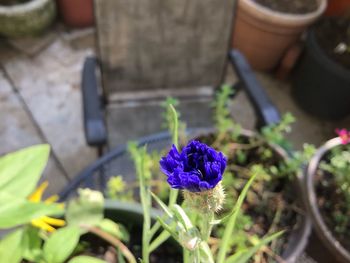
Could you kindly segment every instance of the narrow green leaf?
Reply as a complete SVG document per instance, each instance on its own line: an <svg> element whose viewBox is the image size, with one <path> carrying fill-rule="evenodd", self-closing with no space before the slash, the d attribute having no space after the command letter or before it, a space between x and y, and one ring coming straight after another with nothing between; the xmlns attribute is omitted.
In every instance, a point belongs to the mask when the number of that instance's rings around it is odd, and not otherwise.
<svg viewBox="0 0 350 263"><path fill-rule="evenodd" d="M178 237L175 231L173 229L172 230L170 226L166 224L162 218L158 217L157 219L165 230L176 240L178 240Z"/></svg>
<svg viewBox="0 0 350 263"><path fill-rule="evenodd" d="M78 227L72 226L68 226L59 229L52 234L46 241L43 248L43 255L46 261L52 263L61 263L65 261L69 257L76 247L79 241L80 235L80 231Z"/></svg>
<svg viewBox="0 0 350 263"><path fill-rule="evenodd" d="M49 156L50 146L45 144L30 147L8 154L0 158L0 192L16 193L16 197L26 197L33 192L36 186L47 163Z"/></svg>
<svg viewBox="0 0 350 263"><path fill-rule="evenodd" d="M170 218L173 218L173 214L164 202L157 196L152 192L150 192L152 196L154 199L158 204Z"/></svg>
<svg viewBox="0 0 350 263"><path fill-rule="evenodd" d="M75 257L68 261L68 263L107 263L106 261L96 258L95 258L88 256L78 256L76 257Z"/></svg>
<svg viewBox="0 0 350 263"><path fill-rule="evenodd" d="M8 234L0 241L0 256L1 262L17 263L21 262L25 248L28 247L24 239L23 241L23 236L24 230L21 228Z"/></svg>
<svg viewBox="0 0 350 263"><path fill-rule="evenodd" d="M176 203L173 207L174 214L179 221L180 221L182 225L185 229L187 231L193 228L193 225L191 221L184 210L178 205Z"/></svg>
<svg viewBox="0 0 350 263"><path fill-rule="evenodd" d="M0 194L0 229L9 228L24 224L30 223L31 220L47 215L63 215L63 209L56 204L46 204L42 202L35 203L31 202L24 198L19 197L4 192Z"/></svg>
<svg viewBox="0 0 350 263"><path fill-rule="evenodd" d="M156 249L170 237L171 235L167 230L163 230L152 242L150 245L149 250L150 253Z"/></svg>
<svg viewBox="0 0 350 263"><path fill-rule="evenodd" d="M224 263L227 252L229 245L229 239L231 238L235 225L237 217L239 213L244 200L250 187L252 183L255 179L257 175L257 173L255 173L249 180L246 184L241 193L232 211L233 211L229 219L225 229L223 237L220 244L220 247L217 258L217 263Z"/></svg>
<svg viewBox="0 0 350 263"><path fill-rule="evenodd" d="M262 239L259 243L240 254L238 258L236 255L234 255L228 258L225 262L228 263L244 263L248 261L261 247L267 245L267 244L281 236L284 232L285 231L281 231L266 237Z"/></svg>

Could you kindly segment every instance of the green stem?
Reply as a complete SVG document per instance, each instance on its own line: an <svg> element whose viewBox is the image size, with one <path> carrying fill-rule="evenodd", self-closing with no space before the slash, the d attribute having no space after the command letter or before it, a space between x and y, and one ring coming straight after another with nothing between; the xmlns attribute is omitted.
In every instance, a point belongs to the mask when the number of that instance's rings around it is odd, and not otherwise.
<svg viewBox="0 0 350 263"><path fill-rule="evenodd" d="M201 231L202 239L206 242L207 242L211 234L213 225L212 223L214 219L214 212L210 211L201 218L203 218Z"/></svg>
<svg viewBox="0 0 350 263"><path fill-rule="evenodd" d="M178 150L179 145L178 140L178 116L176 111L173 105L170 104L169 106L171 111L173 115L173 122L174 120L172 134L172 139L173 143ZM175 204L177 199L178 193L179 191L176 189L171 189L170 191L168 207L170 207Z"/></svg>
<svg viewBox="0 0 350 263"><path fill-rule="evenodd" d="M149 239L148 234L150 230L151 224L150 213L151 201L151 197L149 191L147 191L145 181L144 172L144 153L142 153L140 157L139 164L137 168L139 177L140 185L140 195L143 212L143 221L142 242L142 259L144 263L149 263L149 253L150 255L149 248Z"/></svg>
<svg viewBox="0 0 350 263"><path fill-rule="evenodd" d="M200 263L200 255L199 248L197 248L194 250L189 252L189 261L186 263Z"/></svg>

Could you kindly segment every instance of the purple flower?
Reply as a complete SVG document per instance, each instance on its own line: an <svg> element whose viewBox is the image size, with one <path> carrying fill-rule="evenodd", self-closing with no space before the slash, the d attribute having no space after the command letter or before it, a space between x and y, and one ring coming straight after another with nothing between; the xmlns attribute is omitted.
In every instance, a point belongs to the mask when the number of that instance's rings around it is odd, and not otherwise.
<svg viewBox="0 0 350 263"><path fill-rule="evenodd" d="M226 167L226 157L220 152L215 151L214 149L198 141L191 141L188 145L184 147L181 153L178 152L177 148L173 145L167 156L161 158L160 163L161 171L168 176L167 182L169 183L172 188L179 189L185 189L192 192L200 192L212 189L222 180L222 176Z"/></svg>

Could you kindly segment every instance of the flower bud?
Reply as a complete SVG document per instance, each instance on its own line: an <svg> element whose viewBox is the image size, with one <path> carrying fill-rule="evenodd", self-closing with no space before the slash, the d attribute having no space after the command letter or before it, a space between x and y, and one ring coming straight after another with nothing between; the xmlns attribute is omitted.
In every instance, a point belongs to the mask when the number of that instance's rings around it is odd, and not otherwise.
<svg viewBox="0 0 350 263"><path fill-rule="evenodd" d="M225 193L223 188L221 182L217 184L215 188L205 191L197 192L183 191L183 195L186 202L189 207L194 209L201 213L217 212L221 210L225 199Z"/></svg>

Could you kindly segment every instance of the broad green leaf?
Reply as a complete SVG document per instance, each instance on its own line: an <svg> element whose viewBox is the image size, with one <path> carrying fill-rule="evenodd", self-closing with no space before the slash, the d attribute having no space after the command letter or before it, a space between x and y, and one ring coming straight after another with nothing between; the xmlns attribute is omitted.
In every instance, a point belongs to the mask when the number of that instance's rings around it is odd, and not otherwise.
<svg viewBox="0 0 350 263"><path fill-rule="evenodd" d="M258 174L259 173L254 173L246 184L241 192L229 218L224 233L223 237L220 244L220 248L218 253L217 260L218 263L223 263L225 259L229 245L229 241L232 235L236 222L236 220L240 211L241 207L250 187L253 182Z"/></svg>
<svg viewBox="0 0 350 263"><path fill-rule="evenodd" d="M68 225L73 226L77 226L84 225L93 226L98 224L104 217L103 213L103 209L104 199L102 193L88 189L78 189L79 197L70 201L68 204L65 217ZM84 231L82 228L81 230L83 233Z"/></svg>
<svg viewBox="0 0 350 263"><path fill-rule="evenodd" d="M24 230L21 228L17 230L6 235L0 242L0 256L1 262L7 262L16 263L21 262L23 253L27 245L23 237Z"/></svg>
<svg viewBox="0 0 350 263"><path fill-rule="evenodd" d="M123 241L129 242L129 234L123 225L118 224L110 219L105 218L101 220L96 226L105 232L106 232L114 236Z"/></svg>
<svg viewBox="0 0 350 263"><path fill-rule="evenodd" d="M30 223L31 220L39 218L43 216L48 215L46 216L54 215L58 216L63 214L63 208L55 204L48 204L41 202L36 203L28 201L27 199L19 197L4 192L0 194L0 229L9 228L24 224Z"/></svg>
<svg viewBox="0 0 350 263"><path fill-rule="evenodd" d="M80 232L78 227L72 226L68 226L59 229L53 233L51 235L46 241L43 248L43 255L46 261L52 263L61 263L65 261L72 253L76 247L79 241L80 236Z"/></svg>
<svg viewBox="0 0 350 263"><path fill-rule="evenodd" d="M39 229L31 226L25 227L25 231L23 237L28 245L25 250L23 254L23 258L29 261L34 262L39 262L40 260L41 254L42 252L41 247L42 241L39 235Z"/></svg>
<svg viewBox="0 0 350 263"><path fill-rule="evenodd" d="M261 247L266 245L275 239L276 239L281 236L284 232L285 231L281 231L271 235L264 238L254 246L253 247L241 252L231 256L224 262L228 263L244 263L248 261Z"/></svg>
<svg viewBox="0 0 350 263"><path fill-rule="evenodd" d="M16 197L26 197L33 192L36 186L47 163L50 149L49 145L44 144L26 148L6 155L0 158L0 192L16 193Z"/></svg>
<svg viewBox="0 0 350 263"><path fill-rule="evenodd" d="M107 263L106 261L96 258L95 258L88 256L78 256L76 257L75 257L68 261L68 263Z"/></svg>

